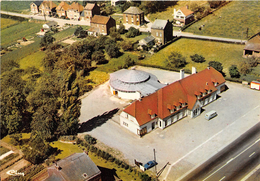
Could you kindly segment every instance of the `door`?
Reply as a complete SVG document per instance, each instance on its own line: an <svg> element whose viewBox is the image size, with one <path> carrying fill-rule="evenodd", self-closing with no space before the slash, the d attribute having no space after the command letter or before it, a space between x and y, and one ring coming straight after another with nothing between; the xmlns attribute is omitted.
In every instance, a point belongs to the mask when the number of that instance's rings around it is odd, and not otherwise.
<svg viewBox="0 0 260 181"><path fill-rule="evenodd" d="M152 125L152 131L155 127L155 122L153 122Z"/></svg>

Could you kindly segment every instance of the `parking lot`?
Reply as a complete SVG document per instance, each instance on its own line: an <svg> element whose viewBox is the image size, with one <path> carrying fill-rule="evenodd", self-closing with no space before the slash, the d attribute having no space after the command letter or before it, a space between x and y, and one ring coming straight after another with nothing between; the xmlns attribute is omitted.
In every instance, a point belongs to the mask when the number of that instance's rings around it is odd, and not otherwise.
<svg viewBox="0 0 260 181"><path fill-rule="evenodd" d="M170 181L173 177L177 178L182 175L185 170L191 169L203 160L211 156L221 149L260 120L260 92L250 89L246 86L230 82L227 82L228 90L220 94L220 98L205 107L201 115L193 119L187 117L170 126L163 130L157 129L146 135L141 138L118 125L120 112L125 105L130 103L113 97L108 90L108 84L101 85L101 88L97 88L82 100L82 114L80 118L81 122L85 122L92 118L118 107L120 110L103 122L94 128L79 134L90 134L102 142L121 151L127 160L132 164L134 159L144 163L154 158L153 149L156 149L156 156L158 164L158 170L164 166L168 161L172 166L167 166L161 177L163 178L167 176ZM179 79L179 73L150 68L138 67L136 68L152 73L158 77L161 82L172 82ZM208 122L204 117L205 113L211 110L216 110L219 115ZM178 163L178 168L173 167ZM170 168L169 172L166 171ZM180 172L178 176L178 171Z"/></svg>

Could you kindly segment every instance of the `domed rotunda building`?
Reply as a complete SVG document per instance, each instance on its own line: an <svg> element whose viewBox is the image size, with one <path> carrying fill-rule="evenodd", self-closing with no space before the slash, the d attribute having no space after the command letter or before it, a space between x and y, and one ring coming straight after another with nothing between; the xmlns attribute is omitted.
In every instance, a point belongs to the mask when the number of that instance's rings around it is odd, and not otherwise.
<svg viewBox="0 0 260 181"><path fill-rule="evenodd" d="M142 97L146 96L155 92L166 85L160 83L156 76L152 74L139 70L133 69L128 70L126 69L125 68L110 74L110 82L109 80L110 89L111 93L123 99L129 99L133 100L135 99L139 99Z"/></svg>

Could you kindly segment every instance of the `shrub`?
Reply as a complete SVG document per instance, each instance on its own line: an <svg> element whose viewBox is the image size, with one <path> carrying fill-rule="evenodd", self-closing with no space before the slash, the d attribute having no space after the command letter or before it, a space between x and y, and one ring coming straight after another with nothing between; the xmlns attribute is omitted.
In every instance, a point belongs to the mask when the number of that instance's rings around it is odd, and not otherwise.
<svg viewBox="0 0 260 181"><path fill-rule="evenodd" d="M196 54L190 56L191 60L197 63L202 63L206 61L204 57L200 55Z"/></svg>
<svg viewBox="0 0 260 181"><path fill-rule="evenodd" d="M133 50L133 46L131 41L125 40L126 41L122 41L120 45L121 45L122 49L125 51L129 51Z"/></svg>
<svg viewBox="0 0 260 181"><path fill-rule="evenodd" d="M210 61L208 65L212 67L218 71L222 73L223 68L222 63L221 63L217 61Z"/></svg>
<svg viewBox="0 0 260 181"><path fill-rule="evenodd" d="M96 138L92 137L92 136L87 134L87 135L84 136L84 139L88 142L86 143L92 144L96 144Z"/></svg>
<svg viewBox="0 0 260 181"><path fill-rule="evenodd" d="M149 177L150 176L145 173L139 172L139 178L143 181L149 181L152 179Z"/></svg>
<svg viewBox="0 0 260 181"><path fill-rule="evenodd" d="M113 162L114 162L115 158L112 156L111 155L108 159L108 161Z"/></svg>
<svg viewBox="0 0 260 181"><path fill-rule="evenodd" d="M186 59L186 58L179 53L177 52L172 52L168 57L166 60L166 66L177 68L183 67L187 64Z"/></svg>
<svg viewBox="0 0 260 181"><path fill-rule="evenodd" d="M131 38L139 35L140 34L139 29L133 28L135 27L130 27L127 33L126 32L126 36L127 38Z"/></svg>
<svg viewBox="0 0 260 181"><path fill-rule="evenodd" d="M236 65L231 65L233 66L229 67L229 73L232 79L233 78L239 78L240 76L240 74Z"/></svg>

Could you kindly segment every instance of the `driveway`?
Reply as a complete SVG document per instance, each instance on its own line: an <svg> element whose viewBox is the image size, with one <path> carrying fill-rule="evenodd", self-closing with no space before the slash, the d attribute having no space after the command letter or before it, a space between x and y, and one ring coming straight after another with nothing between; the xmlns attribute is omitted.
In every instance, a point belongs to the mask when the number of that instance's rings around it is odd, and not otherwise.
<svg viewBox="0 0 260 181"><path fill-rule="evenodd" d="M205 111L201 115L194 119L187 117L170 126L163 130L157 129L141 138L134 134L123 128L112 119L119 120L119 115L120 111L113 117L102 124L81 134L90 134L102 142L121 151L127 160L132 164L134 159L142 162L146 162L153 159L153 149L156 149L156 156L158 164L158 171L168 162L172 165L166 167L165 171L161 174L161 179L172 180L176 180L184 174L212 156L235 139L246 131L260 120L259 114L260 110L260 93L236 83L227 82L228 90L220 94L220 98L205 107ZM179 73L149 68L139 67L136 69L141 69L154 74L163 82L171 82L179 79ZM96 114L101 114L105 106L104 102L94 98L89 98L92 102L83 99L82 106L82 112L86 111L84 108L86 103L93 107L94 107ZM218 112L218 116L209 121L204 119L205 113L213 109ZM105 96L109 96L105 100L113 100L115 108L121 100L117 100L105 91L105 93L99 92L95 95L101 94L102 101ZM88 110L90 115L92 112ZM91 93L90 95L86 98L91 97Z"/></svg>

